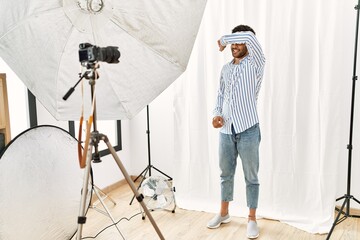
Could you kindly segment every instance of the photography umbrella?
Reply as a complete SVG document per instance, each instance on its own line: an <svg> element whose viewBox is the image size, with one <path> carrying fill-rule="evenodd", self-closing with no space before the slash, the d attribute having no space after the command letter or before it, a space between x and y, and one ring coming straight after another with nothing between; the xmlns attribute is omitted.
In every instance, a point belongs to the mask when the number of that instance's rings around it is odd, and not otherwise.
<svg viewBox="0 0 360 240"><path fill-rule="evenodd" d="M133 117L164 90L185 71L207 0L175 0L171 1L157 0L138 0L134 1L106 0L51 0L47 1L35 0L0 0L0 15L2 19L0 23L0 55L36 97L57 120L78 120L81 114L82 98L84 102L85 116L91 113L91 96L86 84L83 98L79 88L66 102L61 98L78 81L78 75L81 70L78 55L80 43L90 43L99 47L116 46L121 53L120 63L116 64L100 63L99 73L100 77L97 81L96 93L97 97L97 116L98 120L117 119L128 119Z"/></svg>

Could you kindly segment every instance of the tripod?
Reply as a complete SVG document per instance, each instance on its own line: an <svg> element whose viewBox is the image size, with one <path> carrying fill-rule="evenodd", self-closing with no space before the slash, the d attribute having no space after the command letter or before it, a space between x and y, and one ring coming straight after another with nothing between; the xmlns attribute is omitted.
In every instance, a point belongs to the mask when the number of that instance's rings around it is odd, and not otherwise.
<svg viewBox="0 0 360 240"><path fill-rule="evenodd" d="M350 192L351 186L351 174L352 154L353 144L352 146L353 130L354 107L355 101L355 87L357 78L356 73L357 51L358 40L359 22L359 18L360 0L358 0L358 5L354 6L357 12L357 15L355 40L354 59L353 72L352 82L353 80L352 89L351 110L350 125L349 144L347 145L348 153L348 158L347 181L347 191L345 195L336 199L338 201L344 199L344 201L340 209L336 208L338 214L332 226L326 239L329 240L336 225L340 223L349 217L360 218L360 216L356 215L350 215L350 200L353 200L359 204L360 204L360 201L355 198Z"/></svg>
<svg viewBox="0 0 360 240"><path fill-rule="evenodd" d="M153 226L159 237L163 240L164 238L160 230L156 224L148 209L143 201L144 197L137 190L133 182L122 163L115 150L109 141L107 136L103 134L98 132L97 128L96 119L96 105L94 93L95 91L95 82L97 74L96 69L99 65L92 63L88 63L87 67L89 71L85 72L84 74L76 84L63 98L65 100L70 96L76 86L80 81L84 77L88 79L91 86L91 95L93 102L93 131L91 132L90 141L86 150L86 145L85 143L86 159L86 163L84 173L83 181L83 185L81 195L80 207L78 219L78 225L76 237L76 240L81 240L82 236L83 224L87 223L86 222L85 209L88 191L89 179L91 168L91 160L94 159L94 162L100 162L97 147L99 142L103 140L107 147L126 180L131 189L144 210L148 216L150 221ZM95 148L95 155L93 158L93 148ZM99 200L102 198L100 196ZM104 207L107 211L106 207Z"/></svg>
<svg viewBox="0 0 360 240"><path fill-rule="evenodd" d="M134 182L136 182L141 176L142 178L142 179L138 187L138 190L141 186L141 185L145 179L147 174L148 173L149 173L149 177L151 177L151 171L152 167L154 169L168 178L168 182L172 180L172 178L152 165L151 162L150 143L150 136L149 111L149 105L147 105L147 129L146 134L147 132L148 148L148 166L135 178ZM133 196L131 202L130 200L130 205L131 205L133 201L135 196Z"/></svg>

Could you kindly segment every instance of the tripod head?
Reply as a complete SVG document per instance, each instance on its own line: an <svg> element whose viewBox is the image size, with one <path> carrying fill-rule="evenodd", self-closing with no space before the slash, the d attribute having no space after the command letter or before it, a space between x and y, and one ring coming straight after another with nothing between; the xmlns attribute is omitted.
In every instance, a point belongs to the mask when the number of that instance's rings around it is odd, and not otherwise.
<svg viewBox="0 0 360 240"><path fill-rule="evenodd" d="M67 93L63 96L63 100L66 101L71 95L75 90L76 86L80 83L80 81L84 78L88 80L90 85L95 85L95 80L99 78L99 73L98 75L97 69L100 67L98 63L90 62L80 64L84 67L86 67L86 71L83 73L79 73L79 79L74 86L69 89ZM92 93L93 95L93 91L92 89Z"/></svg>
<svg viewBox="0 0 360 240"><path fill-rule="evenodd" d="M86 70L83 74L85 78L85 79L90 80L94 80L94 81L99 78L99 75L97 71L100 67L99 63L93 62L87 62L80 64L87 69ZM80 78L81 77L81 73L79 73Z"/></svg>
<svg viewBox="0 0 360 240"><path fill-rule="evenodd" d="M94 163L98 163L101 162L100 156L98 148L98 143L100 142L100 138L99 134L97 130L96 108L95 85L96 81L99 77L97 70L100 66L97 62L82 62L81 65L87 69L84 73L79 73L79 79L75 85L71 88L68 91L62 99L66 101L74 91L76 86L80 83L80 81L84 78L88 80L91 87L91 99L93 103L93 111L90 117L88 122L86 131L87 137L85 141L85 150L87 149L89 142L91 125L93 125L93 130L91 134L91 138L95 151L92 157ZM83 116L82 115L80 119L79 134L79 144L78 149L79 155L80 167L83 168L85 163L85 157L82 156L81 149L81 136Z"/></svg>

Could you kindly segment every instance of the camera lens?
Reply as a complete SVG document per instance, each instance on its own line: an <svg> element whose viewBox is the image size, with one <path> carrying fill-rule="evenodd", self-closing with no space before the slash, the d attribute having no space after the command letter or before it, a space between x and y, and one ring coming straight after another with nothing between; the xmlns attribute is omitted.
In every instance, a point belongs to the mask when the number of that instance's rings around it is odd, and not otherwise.
<svg viewBox="0 0 360 240"><path fill-rule="evenodd" d="M108 46L110 47L100 48L99 55L99 59L97 60L109 63L119 63L120 53L118 50L118 47L116 47Z"/></svg>

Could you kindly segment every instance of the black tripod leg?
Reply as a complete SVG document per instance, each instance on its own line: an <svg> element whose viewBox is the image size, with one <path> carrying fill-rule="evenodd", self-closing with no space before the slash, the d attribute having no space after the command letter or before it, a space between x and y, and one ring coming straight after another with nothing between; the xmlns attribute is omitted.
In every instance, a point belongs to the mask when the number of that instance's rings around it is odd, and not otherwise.
<svg viewBox="0 0 360 240"><path fill-rule="evenodd" d="M353 197L352 199L358 203L359 205L360 203L360 201Z"/></svg>
<svg viewBox="0 0 360 240"><path fill-rule="evenodd" d="M158 169L152 165L149 167L151 167L160 173L167 177L170 182L172 179L172 178L163 172Z"/></svg>
<svg viewBox="0 0 360 240"><path fill-rule="evenodd" d="M326 240L329 240L334 229L336 225L344 220L345 220L346 216L345 216L339 221L341 215L346 204L347 200L348 199L345 199L334 222L331 229L330 230L328 235L327 236Z"/></svg>
<svg viewBox="0 0 360 240"><path fill-rule="evenodd" d="M346 202L347 195L345 193L345 195L336 199L336 202L341 200L344 199L345 199ZM342 210L341 210L337 207L335 207L335 210L339 212L340 212L345 215L346 213Z"/></svg>
<svg viewBox="0 0 360 240"><path fill-rule="evenodd" d="M141 185L143 182L149 169L149 167L147 167L134 181L135 183L137 179L141 176L142 176L142 179L139 184L137 190L139 190L141 186ZM132 205L132 203L135 197L135 196L134 194L129 204L130 205Z"/></svg>
<svg viewBox="0 0 360 240"><path fill-rule="evenodd" d="M140 177L143 177L143 179L146 175L149 169L149 167L146 167L134 180L135 183Z"/></svg>
<svg viewBox="0 0 360 240"><path fill-rule="evenodd" d="M351 200L352 199L359 204L360 204L360 201L355 198L356 197L351 196ZM358 218L360 218L360 216L358 215L349 215L349 217Z"/></svg>

